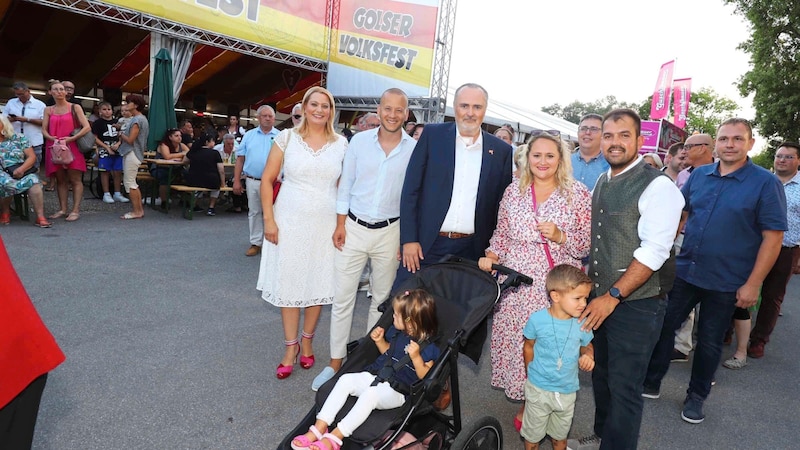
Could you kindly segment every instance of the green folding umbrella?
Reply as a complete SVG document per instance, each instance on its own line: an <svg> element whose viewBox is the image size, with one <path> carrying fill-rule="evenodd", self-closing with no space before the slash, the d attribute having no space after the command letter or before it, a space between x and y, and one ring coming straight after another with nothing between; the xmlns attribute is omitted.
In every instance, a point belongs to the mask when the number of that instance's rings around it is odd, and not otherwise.
<svg viewBox="0 0 800 450"><path fill-rule="evenodd" d="M172 128L176 128L177 123L174 108L175 103L173 93L172 59L167 49L162 48L156 55L154 67L150 67L154 72L152 90L150 94L149 117L148 116L149 125L148 150L155 151L166 130Z"/></svg>

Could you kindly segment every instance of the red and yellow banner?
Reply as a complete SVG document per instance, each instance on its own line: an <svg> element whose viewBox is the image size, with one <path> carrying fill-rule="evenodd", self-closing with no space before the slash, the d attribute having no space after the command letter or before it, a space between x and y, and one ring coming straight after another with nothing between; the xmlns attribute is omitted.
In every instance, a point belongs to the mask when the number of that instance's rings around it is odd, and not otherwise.
<svg viewBox="0 0 800 450"><path fill-rule="evenodd" d="M320 60L326 60L328 52L324 45L327 32L325 21L327 6L326 0L150 0L105 0L105 2L203 30L264 46Z"/></svg>
<svg viewBox="0 0 800 450"><path fill-rule="evenodd" d="M429 96L438 8L438 0L341 0L338 29L334 31L332 40L328 84L334 95L347 96L379 96L386 88L397 87L403 89L411 96Z"/></svg>

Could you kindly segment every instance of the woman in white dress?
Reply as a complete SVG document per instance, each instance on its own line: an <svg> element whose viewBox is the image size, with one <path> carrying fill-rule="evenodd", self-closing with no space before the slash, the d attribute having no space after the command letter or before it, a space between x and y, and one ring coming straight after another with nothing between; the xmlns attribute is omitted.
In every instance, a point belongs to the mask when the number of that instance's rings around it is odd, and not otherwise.
<svg viewBox="0 0 800 450"><path fill-rule="evenodd" d="M333 96L325 88L315 87L308 90L302 101L303 119L298 127L284 130L276 137L262 176L261 191L265 238L257 287L266 301L281 308L285 347L285 353L276 370L277 379L284 379L291 375L295 363L299 360L302 368L309 369L315 364L312 342L322 305L331 304L334 294L334 248L332 240L337 218L335 210L337 187L347 143L345 138L335 133L333 122L335 114ZM283 167L283 183L273 206L273 184L281 172ZM301 311L304 317L301 342L298 341Z"/></svg>

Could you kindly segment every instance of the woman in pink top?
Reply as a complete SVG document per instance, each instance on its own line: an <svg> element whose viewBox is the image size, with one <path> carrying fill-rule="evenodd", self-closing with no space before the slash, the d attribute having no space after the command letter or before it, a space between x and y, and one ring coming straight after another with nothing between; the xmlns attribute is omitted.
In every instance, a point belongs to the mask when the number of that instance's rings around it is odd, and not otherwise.
<svg viewBox="0 0 800 450"><path fill-rule="evenodd" d="M57 219L66 215L66 221L77 221L80 216L79 208L83 193L82 173L86 171L86 164L84 156L79 150L75 141L80 137L92 131L81 107L68 102L66 98L66 92L61 82L55 81L50 83L50 93L55 101L55 105L45 109L42 127L43 136L47 142L47 154L50 155L53 143L58 139L63 139L71 150L73 157L73 162L65 165L53 163L50 157L46 158L45 163L46 174L49 178L55 175L57 182L57 191L60 208L50 219ZM67 215L68 201L68 194L71 185L73 192L73 208ZM69 136L78 123L81 128L80 132L74 136ZM78 119L77 124L74 119L73 112Z"/></svg>

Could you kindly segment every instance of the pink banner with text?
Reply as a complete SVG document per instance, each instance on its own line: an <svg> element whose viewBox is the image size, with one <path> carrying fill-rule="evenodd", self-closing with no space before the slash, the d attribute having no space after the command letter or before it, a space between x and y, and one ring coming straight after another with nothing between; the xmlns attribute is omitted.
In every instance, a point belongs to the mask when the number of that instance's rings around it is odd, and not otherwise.
<svg viewBox="0 0 800 450"><path fill-rule="evenodd" d="M653 96L651 107L650 118L654 120L668 117L671 95L671 87L675 61L673 60L662 65L658 77Z"/></svg>
<svg viewBox="0 0 800 450"><path fill-rule="evenodd" d="M674 124L680 128L685 128L686 124L687 118L691 95L691 78L675 79L673 85L673 103L674 107L673 120Z"/></svg>

